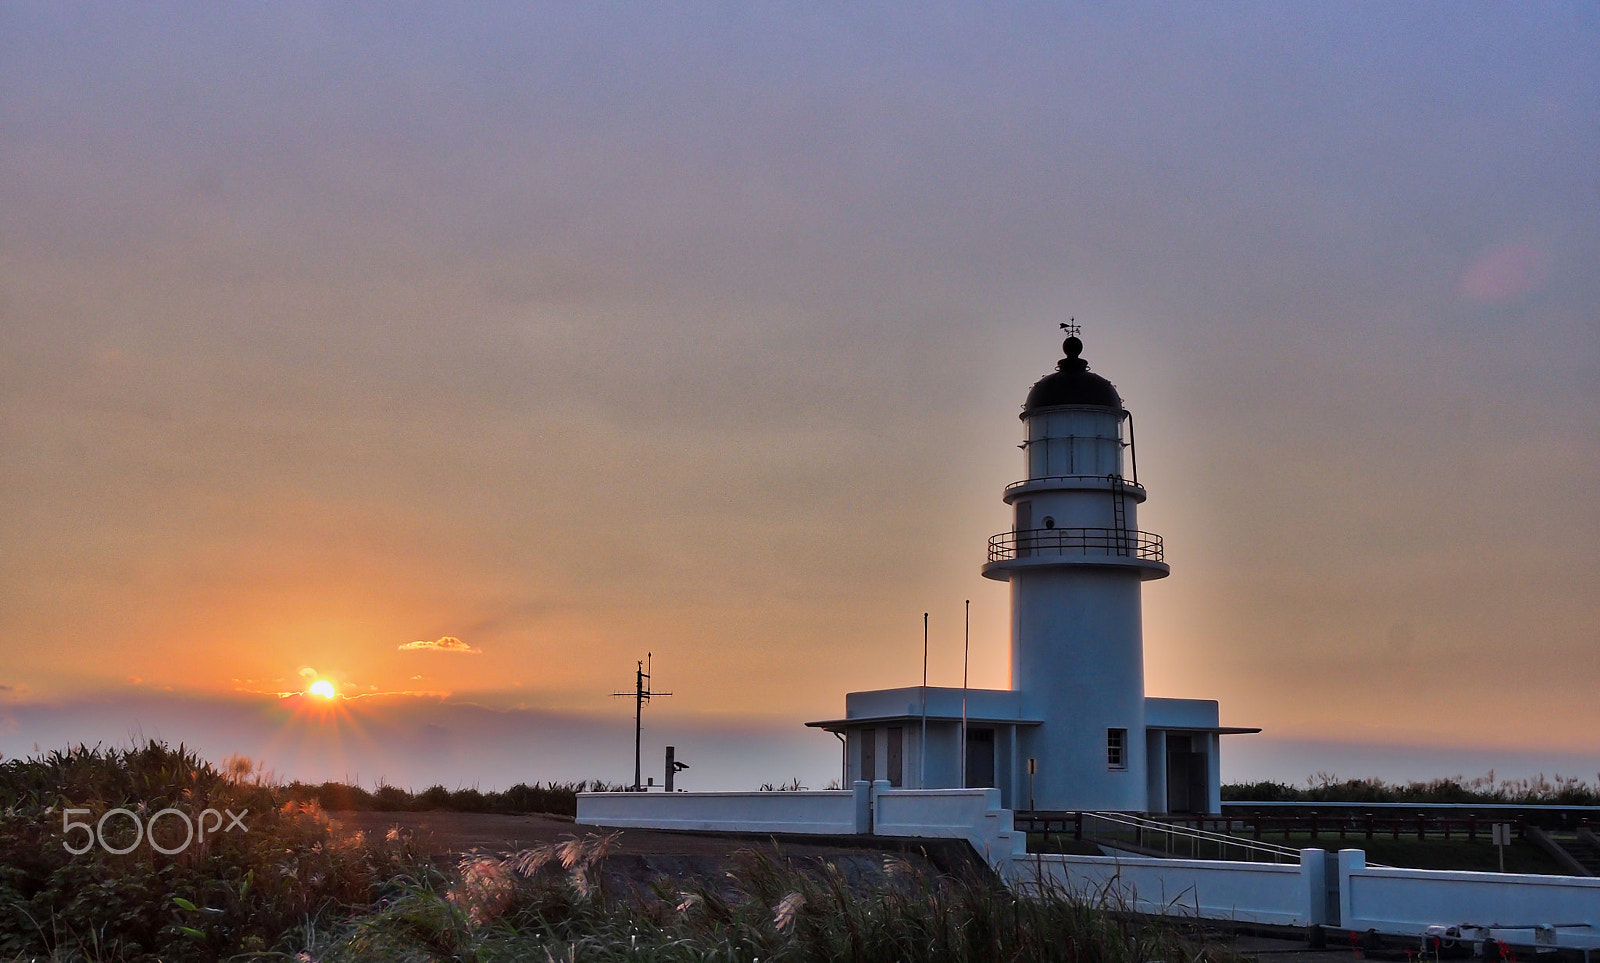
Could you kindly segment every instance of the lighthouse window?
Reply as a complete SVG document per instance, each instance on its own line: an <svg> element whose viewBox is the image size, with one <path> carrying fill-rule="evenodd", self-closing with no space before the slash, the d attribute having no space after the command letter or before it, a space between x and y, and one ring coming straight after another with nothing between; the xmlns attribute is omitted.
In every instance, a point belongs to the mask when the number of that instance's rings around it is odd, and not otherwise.
<svg viewBox="0 0 1600 963"><path fill-rule="evenodd" d="M1051 516L1046 515L1043 519L1043 525L1045 529L1054 529L1056 524L1055 519Z"/></svg>
<svg viewBox="0 0 1600 963"><path fill-rule="evenodd" d="M1111 728L1107 730L1107 761L1109 769L1118 770L1123 770L1127 768L1126 753L1127 729Z"/></svg>

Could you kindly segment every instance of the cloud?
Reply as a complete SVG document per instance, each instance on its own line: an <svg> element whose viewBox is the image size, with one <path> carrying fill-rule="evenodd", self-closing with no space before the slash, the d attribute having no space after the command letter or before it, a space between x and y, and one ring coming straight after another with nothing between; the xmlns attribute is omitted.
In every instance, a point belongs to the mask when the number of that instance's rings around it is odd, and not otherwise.
<svg viewBox="0 0 1600 963"><path fill-rule="evenodd" d="M1461 281L1461 292L1472 301L1495 302L1504 301L1539 287L1549 280L1550 272L1547 258L1540 248L1528 243L1513 242L1500 245L1481 256L1467 271Z"/></svg>
<svg viewBox="0 0 1600 963"><path fill-rule="evenodd" d="M445 636L433 641L414 641L397 646L399 651L434 651L467 654L481 654L481 650L469 645L456 637Z"/></svg>

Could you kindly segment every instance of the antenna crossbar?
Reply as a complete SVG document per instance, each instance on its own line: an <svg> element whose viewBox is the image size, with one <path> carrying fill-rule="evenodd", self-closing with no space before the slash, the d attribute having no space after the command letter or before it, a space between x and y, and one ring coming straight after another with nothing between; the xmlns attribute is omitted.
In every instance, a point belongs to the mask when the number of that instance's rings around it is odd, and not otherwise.
<svg viewBox="0 0 1600 963"><path fill-rule="evenodd" d="M653 666L653 653L647 653L647 660L637 662L635 690L631 692L620 691L611 693L613 697L633 696L636 702L635 723L635 770L632 791L643 791L641 757L642 731L642 708L653 697L661 697L672 696L672 692L655 692L650 689L650 670Z"/></svg>

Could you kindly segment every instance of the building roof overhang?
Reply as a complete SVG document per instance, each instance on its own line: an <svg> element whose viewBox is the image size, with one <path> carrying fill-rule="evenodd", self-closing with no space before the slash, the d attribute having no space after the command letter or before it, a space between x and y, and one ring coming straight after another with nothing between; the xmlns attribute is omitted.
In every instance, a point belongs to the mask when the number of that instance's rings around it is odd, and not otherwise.
<svg viewBox="0 0 1600 963"><path fill-rule="evenodd" d="M1150 724L1145 729L1172 732L1198 732L1222 734L1255 734L1260 733L1264 730L1259 727L1190 726Z"/></svg>
<svg viewBox="0 0 1600 963"><path fill-rule="evenodd" d="M931 723L961 723L963 717L929 713L926 717L918 713L850 717L842 719L815 721L805 723L806 727L818 728L836 732L851 728L894 722L920 724L924 718ZM990 717L968 716L967 725L1008 725L1029 727L1041 725L1044 720L1007 717Z"/></svg>

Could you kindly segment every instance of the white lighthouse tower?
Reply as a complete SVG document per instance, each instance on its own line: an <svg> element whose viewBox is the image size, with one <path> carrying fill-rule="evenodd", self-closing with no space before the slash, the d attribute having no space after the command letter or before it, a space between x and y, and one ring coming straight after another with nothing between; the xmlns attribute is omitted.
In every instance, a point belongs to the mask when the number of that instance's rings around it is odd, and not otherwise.
<svg viewBox="0 0 1600 963"><path fill-rule="evenodd" d="M997 787L1006 807L1022 810L1211 813L1220 811L1220 735L1259 729L1221 727L1217 701L1145 697L1141 597L1143 582L1168 576L1161 537L1138 529L1137 510L1147 496L1137 477L1132 417L1112 383L1090 371L1074 325L1069 330L1057 368L1033 385L1023 405L1025 477L1003 491L1012 516L1012 528L990 538L983 576L1009 582L1011 611L1010 689L994 690L917 686L846 693L845 717L807 723L834 733L842 739L841 777L845 786L856 780L881 780L903 788Z"/></svg>
<svg viewBox="0 0 1600 963"><path fill-rule="evenodd" d="M1147 496L1130 471L1134 464L1132 420L1113 384L1090 371L1074 328L1070 329L1058 369L1034 384L1023 407L1026 478L1007 487L1003 498L1013 511L1013 530L991 537L985 577L1009 581L1011 600L1011 689L1020 694L1022 713L1043 723L1021 734L1021 753L1035 760L1034 806L1049 809L1070 798L1073 809L1144 810L1148 794L1141 596L1143 582L1169 575L1160 537L1137 529L1137 509Z"/></svg>

